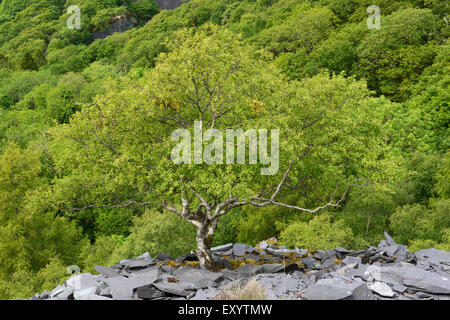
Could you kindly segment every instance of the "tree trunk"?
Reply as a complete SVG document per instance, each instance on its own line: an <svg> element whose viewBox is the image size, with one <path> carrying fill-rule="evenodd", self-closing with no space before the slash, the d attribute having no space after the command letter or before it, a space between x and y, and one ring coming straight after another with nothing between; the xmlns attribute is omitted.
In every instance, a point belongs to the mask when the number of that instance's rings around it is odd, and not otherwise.
<svg viewBox="0 0 450 320"><path fill-rule="evenodd" d="M199 260L201 265L206 267L207 269L212 270L214 269L214 261L211 250L211 247L213 239L214 228L203 225L197 229L196 241L197 243L197 256Z"/></svg>

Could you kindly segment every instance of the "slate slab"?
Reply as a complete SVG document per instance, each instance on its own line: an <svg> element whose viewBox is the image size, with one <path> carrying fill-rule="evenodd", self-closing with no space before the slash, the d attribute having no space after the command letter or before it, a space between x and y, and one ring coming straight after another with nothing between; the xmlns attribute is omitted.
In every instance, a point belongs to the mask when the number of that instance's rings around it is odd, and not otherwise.
<svg viewBox="0 0 450 320"><path fill-rule="evenodd" d="M153 283L153 286L157 289L163 292L175 295L182 296L186 297L191 295L193 293L192 290L196 290L194 289L196 288L189 284L180 282L178 283L174 283L161 282L157 283Z"/></svg>
<svg viewBox="0 0 450 320"><path fill-rule="evenodd" d="M432 248L430 249L423 249L415 252L414 255L415 256L420 259L429 262L436 264L442 264L449 265L450 267L450 252L445 251L443 250L439 250Z"/></svg>
<svg viewBox="0 0 450 320"><path fill-rule="evenodd" d="M384 297L393 297L394 295L394 293L390 287L386 284L382 282L378 281L374 281L374 282L367 283L367 287L374 292Z"/></svg>
<svg viewBox="0 0 450 320"><path fill-rule="evenodd" d="M115 299L128 299L133 298L133 290L146 285L151 284L156 281L160 273L159 267L155 268L150 268L149 271L129 278L119 277L108 278L104 280L110 286L110 292L111 296Z"/></svg>
<svg viewBox="0 0 450 320"><path fill-rule="evenodd" d="M283 264L263 264L261 267L260 272L263 273L275 273L283 271L285 269L285 265Z"/></svg>
<svg viewBox="0 0 450 320"><path fill-rule="evenodd" d="M220 273L215 273L208 270L202 269L194 269L187 267L182 267L174 271L174 276L180 281L188 283L192 283L197 289L201 289L215 286L225 277Z"/></svg>
<svg viewBox="0 0 450 320"><path fill-rule="evenodd" d="M156 264L156 262L152 260L134 259L130 259L124 263L125 268L128 270L133 270L137 269L146 268L148 267Z"/></svg>
<svg viewBox="0 0 450 320"><path fill-rule="evenodd" d="M254 249L250 246L245 244L239 243L237 243L233 245L233 254L236 256L242 256L248 252L254 251L252 250Z"/></svg>
<svg viewBox="0 0 450 320"><path fill-rule="evenodd" d="M117 271L111 268L106 267L98 265L97 265L93 267L95 268L94 269L102 275L107 278L117 277L122 275Z"/></svg>
<svg viewBox="0 0 450 320"><path fill-rule="evenodd" d="M396 243L389 234L385 231L384 230L384 235L386 239L387 244L391 246L391 245L395 245Z"/></svg>
<svg viewBox="0 0 450 320"><path fill-rule="evenodd" d="M211 251L216 252L224 252L232 249L233 248L233 244L231 243L227 243L229 244L223 244L225 245L218 246L211 248Z"/></svg>
<svg viewBox="0 0 450 320"><path fill-rule="evenodd" d="M261 272L261 266L253 265L249 264L245 264L239 267L234 270L238 275L238 277L246 278L251 277Z"/></svg>
<svg viewBox="0 0 450 320"><path fill-rule="evenodd" d="M72 277L65 281L66 285L75 291L82 290L93 287L97 287L98 283L93 277L90 273L84 273Z"/></svg>
<svg viewBox="0 0 450 320"><path fill-rule="evenodd" d="M107 297L91 293L91 294L84 295L77 300L114 300L111 298Z"/></svg>
<svg viewBox="0 0 450 320"><path fill-rule="evenodd" d="M137 297L141 299L150 299L148 300L155 299L165 297L167 297L167 294L157 289L152 285L148 285L141 287L136 290L137 294Z"/></svg>
<svg viewBox="0 0 450 320"><path fill-rule="evenodd" d="M346 282L340 279L334 278L329 279L322 279L318 280L315 284L307 288L305 292L304 297L308 300L336 300L351 299L354 290L362 283L357 281L351 282Z"/></svg>
<svg viewBox="0 0 450 320"><path fill-rule="evenodd" d="M381 267L381 280L388 283L391 281L402 284L408 287L412 287L428 293L445 294L450 294L450 278L438 274L434 272L426 271L408 263L403 262L395 266L389 267Z"/></svg>
<svg viewBox="0 0 450 320"><path fill-rule="evenodd" d="M377 300L375 296L372 292L368 287L367 284L364 283L362 284L353 290L352 295L353 300Z"/></svg>
<svg viewBox="0 0 450 320"><path fill-rule="evenodd" d="M302 259L301 261L306 268L311 269L315 269L317 270L322 269L322 265L315 259L312 257L308 256L308 257Z"/></svg>

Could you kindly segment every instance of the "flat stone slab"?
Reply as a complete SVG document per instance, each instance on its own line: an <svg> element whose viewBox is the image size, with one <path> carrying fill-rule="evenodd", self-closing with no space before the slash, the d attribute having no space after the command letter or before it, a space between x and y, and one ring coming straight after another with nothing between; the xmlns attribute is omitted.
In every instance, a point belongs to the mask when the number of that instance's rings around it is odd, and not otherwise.
<svg viewBox="0 0 450 320"><path fill-rule="evenodd" d="M246 254L247 253L251 253L249 252L253 251L253 247L245 244L239 243L235 243L237 244L234 244L232 249L235 256L242 256Z"/></svg>
<svg viewBox="0 0 450 320"><path fill-rule="evenodd" d="M163 292L175 295L187 297L194 293L191 291L196 289L195 288L195 287L187 283L172 283L161 282L157 283L153 283L153 286L157 289Z"/></svg>
<svg viewBox="0 0 450 320"><path fill-rule="evenodd" d="M265 264L261 266L260 272L263 273L276 273L284 270L285 269L285 265L283 264Z"/></svg>
<svg viewBox="0 0 450 320"><path fill-rule="evenodd" d="M353 294L353 290L357 288L362 283L357 281L350 282L350 281L347 282L337 278L333 278L329 279L321 279L307 289L304 296L308 300L337 300L350 299Z"/></svg>
<svg viewBox="0 0 450 320"><path fill-rule="evenodd" d="M212 272L208 270L202 269L195 269L187 267L183 267L174 271L174 276L180 281L184 282L191 283L200 289L216 286L224 277L221 273Z"/></svg>
<svg viewBox="0 0 450 320"><path fill-rule="evenodd" d="M246 278L251 277L261 272L261 266L253 265L249 264L245 264L239 267L234 270L238 275L238 277Z"/></svg>
<svg viewBox="0 0 450 320"><path fill-rule="evenodd" d="M446 277L434 272L426 271L411 264L403 262L395 266L389 267L381 267L381 281L390 283L391 282L396 282L405 285L405 286L415 288L428 293L445 294L450 294L450 277Z"/></svg>
<svg viewBox="0 0 450 320"><path fill-rule="evenodd" d="M110 287L110 292L111 296L115 299L126 299L133 298L133 294L134 290L140 287L151 284L156 281L160 273L159 267L154 267L149 269L149 271L129 278L121 277L106 278L105 281Z"/></svg>
<svg viewBox="0 0 450 320"><path fill-rule="evenodd" d="M103 296L91 293L92 294L84 295L77 300L112 300L114 299Z"/></svg>
<svg viewBox="0 0 450 320"><path fill-rule="evenodd" d="M122 276L120 273L115 270L114 269L102 266L97 265L93 268L102 275L107 278L117 277L118 276Z"/></svg>
<svg viewBox="0 0 450 320"><path fill-rule="evenodd" d="M353 290L352 294L353 300L377 300L375 296L372 292L368 287L367 284L364 283L362 284Z"/></svg>
<svg viewBox="0 0 450 320"><path fill-rule="evenodd" d="M138 298L143 299L148 299L146 300L152 299L156 299L164 297L168 296L167 295L167 294L157 289L152 285L148 285L141 287L136 290L137 296Z"/></svg>
<svg viewBox="0 0 450 320"><path fill-rule="evenodd" d="M306 268L311 269L315 269L317 270L322 269L322 265L315 259L313 257L309 257L309 256L307 257L302 259L301 261L304 265Z"/></svg>
<svg viewBox="0 0 450 320"><path fill-rule="evenodd" d="M420 259L436 264L442 264L449 265L450 267L450 252L448 252L444 250L439 250L432 248L430 249L423 249L415 252L414 255L415 256Z"/></svg>
<svg viewBox="0 0 450 320"><path fill-rule="evenodd" d="M211 248L211 251L216 252L224 252L232 249L233 248L233 244L231 243L229 243L224 245L218 246Z"/></svg>

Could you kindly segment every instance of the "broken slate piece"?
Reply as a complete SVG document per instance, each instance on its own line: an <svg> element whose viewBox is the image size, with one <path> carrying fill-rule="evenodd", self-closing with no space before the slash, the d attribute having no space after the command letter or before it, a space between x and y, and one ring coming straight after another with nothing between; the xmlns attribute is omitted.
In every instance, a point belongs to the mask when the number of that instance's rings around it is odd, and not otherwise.
<svg viewBox="0 0 450 320"><path fill-rule="evenodd" d="M93 267L95 268L94 269L102 275L107 278L116 277L122 275L120 273L110 268L102 266L97 265Z"/></svg>

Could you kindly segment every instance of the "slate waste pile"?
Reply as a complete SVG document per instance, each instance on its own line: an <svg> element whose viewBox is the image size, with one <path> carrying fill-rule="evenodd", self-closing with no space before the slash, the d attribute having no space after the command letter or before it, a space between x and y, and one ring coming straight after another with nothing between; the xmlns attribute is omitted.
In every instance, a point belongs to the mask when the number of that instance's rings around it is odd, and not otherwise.
<svg viewBox="0 0 450 320"><path fill-rule="evenodd" d="M167 254L161 253L153 259L148 252L134 259L124 259L118 264L110 267L94 266L99 275L84 273L73 276L49 292L45 291L30 298L32 300L200 300L213 299L222 290L230 288L238 283L243 285L252 278L264 289L266 299L327 300L450 300L450 252L433 249L424 249L411 254L406 246L397 243L385 232L386 240L382 240L377 247L373 246L361 251L352 251L339 247L332 250L309 251L305 249L280 247L264 242L255 247L240 243L223 245L212 249L217 269L213 272L200 267L195 254L191 253L173 259Z"/></svg>

